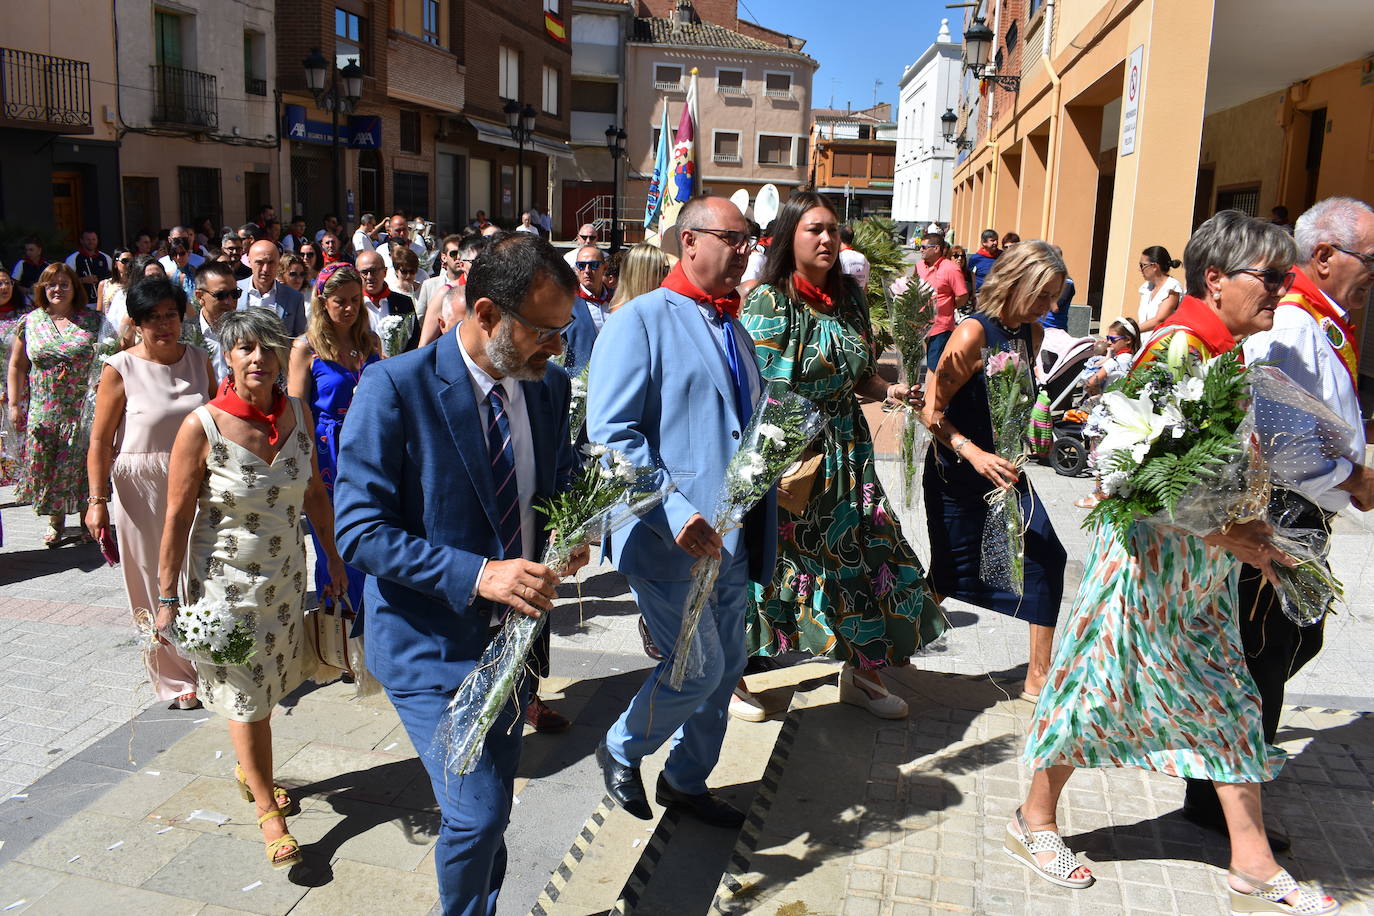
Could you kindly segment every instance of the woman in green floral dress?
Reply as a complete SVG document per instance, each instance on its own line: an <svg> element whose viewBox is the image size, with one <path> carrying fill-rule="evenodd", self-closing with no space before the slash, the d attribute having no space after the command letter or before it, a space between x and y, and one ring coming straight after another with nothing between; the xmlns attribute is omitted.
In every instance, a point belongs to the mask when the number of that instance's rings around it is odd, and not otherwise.
<svg viewBox="0 0 1374 916"><path fill-rule="evenodd" d="M49 517L49 524L43 543L54 548L61 540L66 514L84 511L86 486L85 463L89 432L81 422L83 405L91 385L91 370L103 320L102 314L86 306L86 292L72 268L60 263L47 266L34 287L35 308L27 314L15 333L8 369L9 409L14 426L20 425L21 404L27 404L26 452L30 482L29 493L37 515Z"/></svg>
<svg viewBox="0 0 1374 916"><path fill-rule="evenodd" d="M779 508L779 563L770 585L753 586L746 633L751 655L769 655L796 650L843 660L840 698L884 718L905 718L907 703L887 691L877 674L880 667L905 664L914 652L944 631L943 619L926 586L924 570L901 533L876 474L873 441L857 396L904 401L914 394L905 385L889 385L876 373L870 322L862 290L840 270L838 220L831 204L811 192L794 195L780 211L761 281L744 305L741 321L753 338L763 379L782 383L819 406L829 423L815 445L823 460L801 515Z"/></svg>

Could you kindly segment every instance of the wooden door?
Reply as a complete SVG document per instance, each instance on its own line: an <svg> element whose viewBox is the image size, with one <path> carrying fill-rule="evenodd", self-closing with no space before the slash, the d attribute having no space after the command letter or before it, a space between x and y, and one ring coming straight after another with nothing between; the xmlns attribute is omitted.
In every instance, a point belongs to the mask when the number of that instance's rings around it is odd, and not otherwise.
<svg viewBox="0 0 1374 916"><path fill-rule="evenodd" d="M75 171L53 171L52 176L53 215L55 228L70 248L75 248L82 228L82 175Z"/></svg>
<svg viewBox="0 0 1374 916"><path fill-rule="evenodd" d="M565 180L562 185L560 223L558 227L561 239L575 240L579 226L578 211L596 197L614 194L614 185L610 182L580 181Z"/></svg>

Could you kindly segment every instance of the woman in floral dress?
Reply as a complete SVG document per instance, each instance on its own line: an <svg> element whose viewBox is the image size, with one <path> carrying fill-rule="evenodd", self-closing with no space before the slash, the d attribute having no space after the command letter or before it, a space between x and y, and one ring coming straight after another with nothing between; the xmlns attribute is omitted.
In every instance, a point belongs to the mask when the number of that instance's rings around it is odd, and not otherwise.
<svg viewBox="0 0 1374 916"><path fill-rule="evenodd" d="M1240 561L1265 569L1284 556L1269 541L1270 528L1262 521L1235 524L1204 538L1139 520L1124 537L1108 524L1097 527L1075 604L1063 625L1048 679L1034 712L1023 760L1034 771L1029 794L1008 825L1003 847L1018 861L1054 885L1083 888L1095 880L1059 837L1056 819L1058 800L1075 767L1137 767L1176 776L1213 780L1225 815L1231 846L1230 892L1232 912L1326 915L1341 909L1333 899L1299 886L1274 859L1262 822L1260 787L1282 767L1283 752L1265 741L1257 690L1248 670L1237 626L1236 582ZM1193 354L1206 360L1236 347L1239 337L1272 327L1274 307L1290 282L1296 250L1291 237L1276 225L1225 210L1200 225L1184 250L1189 292L1137 358L1137 367L1166 354L1174 335L1185 335Z"/></svg>
<svg viewBox="0 0 1374 916"><path fill-rule="evenodd" d="M104 316L86 306L86 291L72 268L60 263L46 267L34 288L35 308L19 323L11 349L8 374L9 411L11 423L16 429L26 420L21 405L27 401L25 449L30 482L28 492L37 514L50 520L43 541L50 548L60 544L67 514L84 511L86 486L85 461L89 430L81 423Z"/></svg>
<svg viewBox="0 0 1374 916"><path fill-rule="evenodd" d="M27 475L23 472L24 466L22 410L17 424L12 420L7 393L8 372L0 373L0 486L14 486L15 502L26 502ZM27 310L9 271L0 266L0 366L8 367L11 355L10 349L19 326Z"/></svg>
<svg viewBox="0 0 1374 916"><path fill-rule="evenodd" d="M876 474L873 441L857 397L904 400L912 394L905 385L888 385L876 372L869 316L861 290L839 269L839 220L827 199L810 192L793 195L781 210L761 280L744 305L741 323L754 339L756 355L764 380L782 383L819 406L829 423L815 445L823 459L808 501L800 515L779 508L779 560L774 579L767 587L753 586L745 633L751 655L771 655L796 649L845 661L840 677L841 699L883 718L905 718L908 704L885 689L877 673L884 666L905 664L913 653L943 632L943 617L927 591L923 568L902 535Z"/></svg>

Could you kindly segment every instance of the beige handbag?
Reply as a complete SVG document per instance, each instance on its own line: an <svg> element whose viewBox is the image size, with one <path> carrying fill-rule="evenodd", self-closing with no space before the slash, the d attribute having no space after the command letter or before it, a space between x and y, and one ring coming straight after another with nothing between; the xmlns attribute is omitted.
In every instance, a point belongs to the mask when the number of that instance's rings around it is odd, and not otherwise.
<svg viewBox="0 0 1374 916"><path fill-rule="evenodd" d="M809 502L823 464L823 454L819 451L808 449L796 462L785 471L777 486L777 499L779 507L794 515L803 514Z"/></svg>
<svg viewBox="0 0 1374 916"><path fill-rule="evenodd" d="M350 637L357 615L345 595L344 597L322 599L319 606L305 610L305 633L309 650L317 666L310 679L320 683L329 683L346 674L359 682L366 676L362 636Z"/></svg>

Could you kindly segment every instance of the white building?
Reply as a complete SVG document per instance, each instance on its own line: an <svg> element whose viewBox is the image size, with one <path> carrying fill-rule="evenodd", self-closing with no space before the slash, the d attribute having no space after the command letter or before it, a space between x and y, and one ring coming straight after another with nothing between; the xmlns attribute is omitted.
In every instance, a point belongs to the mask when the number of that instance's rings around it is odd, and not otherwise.
<svg viewBox="0 0 1374 916"><path fill-rule="evenodd" d="M957 149L943 140L940 116L958 104L962 46L951 38L948 19L943 19L937 39L904 73L900 83L893 211L893 218L904 233L918 232L931 222L947 224L951 221L952 177Z"/></svg>

